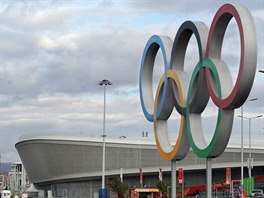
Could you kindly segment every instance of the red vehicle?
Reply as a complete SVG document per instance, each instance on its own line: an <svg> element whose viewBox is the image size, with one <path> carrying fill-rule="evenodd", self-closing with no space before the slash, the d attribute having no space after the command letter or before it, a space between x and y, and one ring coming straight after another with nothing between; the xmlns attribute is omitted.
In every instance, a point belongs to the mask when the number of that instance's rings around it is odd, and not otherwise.
<svg viewBox="0 0 264 198"><path fill-rule="evenodd" d="M156 188L133 188L131 189L130 190L130 197L133 198L159 198L159 193L160 193L158 189Z"/></svg>

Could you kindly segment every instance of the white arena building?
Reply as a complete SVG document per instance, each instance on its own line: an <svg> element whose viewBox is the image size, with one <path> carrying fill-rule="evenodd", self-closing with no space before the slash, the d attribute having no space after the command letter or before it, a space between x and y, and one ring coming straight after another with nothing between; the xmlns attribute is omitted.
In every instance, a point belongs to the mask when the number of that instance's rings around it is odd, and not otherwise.
<svg viewBox="0 0 264 198"><path fill-rule="evenodd" d="M31 182L35 185L37 189L44 190L46 195L48 191L52 191L53 197L83 197L92 198L98 191L101 187L102 163L102 137L92 137L81 135L44 135L38 134L24 136L19 139L16 145L17 150ZM106 178L119 177L121 167L123 171L123 178L131 187L140 186L139 179L139 168L143 169L143 185L147 187L155 187L158 181L159 167L163 169L163 179L170 184L170 174L171 166L169 161L164 161L158 153L154 139L146 138L135 139L122 137L123 138L114 138L106 137ZM241 168L241 150L239 146L233 146L229 145L221 156L212 160L213 176L213 183L220 182L225 182L226 176L226 167L231 167L231 180L239 180ZM190 150L187 156L184 160L177 162L177 168L182 167L184 171L184 177L185 185L191 187L199 185L205 185L205 159L199 158ZM252 148L252 156L254 160L254 168L252 171L252 176L264 177L264 149L253 145ZM246 147L244 155L244 176L248 177L247 165L248 151ZM264 187L264 180L260 179L255 185L257 187Z"/></svg>

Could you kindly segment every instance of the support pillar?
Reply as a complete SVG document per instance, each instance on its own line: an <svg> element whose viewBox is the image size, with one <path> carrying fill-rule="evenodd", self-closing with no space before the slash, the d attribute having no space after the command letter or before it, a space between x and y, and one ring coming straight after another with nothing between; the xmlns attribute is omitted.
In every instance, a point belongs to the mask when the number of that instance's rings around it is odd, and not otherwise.
<svg viewBox="0 0 264 198"><path fill-rule="evenodd" d="M206 197L208 198L212 198L212 158L206 158Z"/></svg>
<svg viewBox="0 0 264 198"><path fill-rule="evenodd" d="M171 196L172 198L176 198L176 160L171 160L171 185L172 183L171 192Z"/></svg>

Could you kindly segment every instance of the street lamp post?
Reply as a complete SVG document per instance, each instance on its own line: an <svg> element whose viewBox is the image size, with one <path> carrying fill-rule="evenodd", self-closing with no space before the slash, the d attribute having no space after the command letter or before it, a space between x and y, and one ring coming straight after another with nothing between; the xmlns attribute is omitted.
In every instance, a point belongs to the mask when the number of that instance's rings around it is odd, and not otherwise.
<svg viewBox="0 0 264 198"><path fill-rule="evenodd" d="M244 183L243 182L243 176L244 178L243 173L243 151L244 153L243 145L243 104L241 107L241 183L240 181L241 185L241 192L243 193ZM243 195L242 193L242 198L243 196Z"/></svg>
<svg viewBox="0 0 264 198"><path fill-rule="evenodd" d="M251 117L247 117L243 116L245 117L237 116L242 118L244 119L248 119L249 121L249 151L248 166L248 170L249 178L251 178L251 169L253 168L252 166L251 151L251 120L254 119L262 117L262 115L258 115L258 116Z"/></svg>
<svg viewBox="0 0 264 198"><path fill-rule="evenodd" d="M249 173L249 178L251 178L251 170L253 167L252 168L251 153L251 120L254 119L262 117L262 115L259 115L254 117L248 118L244 117L249 120L249 162L248 166L249 165L248 169Z"/></svg>
<svg viewBox="0 0 264 198"><path fill-rule="evenodd" d="M243 177L244 179L243 169L244 165L243 164L244 152L243 137L243 104L241 107L241 116L240 114L241 120L241 193L244 193L243 192L244 186ZM258 98L254 98L252 99L251 99L245 102L247 102L256 101L257 99ZM243 196L243 194L242 194L242 198Z"/></svg>
<svg viewBox="0 0 264 198"><path fill-rule="evenodd" d="M264 73L264 70L259 70L260 73Z"/></svg>
<svg viewBox="0 0 264 198"><path fill-rule="evenodd" d="M105 136L106 138L105 129L105 117L106 101L106 86L109 86L113 84L108 80L106 79L103 80L101 80L98 84L98 85L103 86L104 86L104 103L103 120L103 135L102 133L103 141L103 149L102 166L102 192L103 190L102 195L103 193L102 198L103 198L107 197L107 193L105 189Z"/></svg>

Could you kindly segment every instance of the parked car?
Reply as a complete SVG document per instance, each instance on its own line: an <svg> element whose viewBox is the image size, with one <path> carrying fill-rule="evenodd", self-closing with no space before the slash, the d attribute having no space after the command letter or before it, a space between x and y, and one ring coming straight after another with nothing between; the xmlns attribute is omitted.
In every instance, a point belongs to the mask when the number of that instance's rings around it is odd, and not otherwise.
<svg viewBox="0 0 264 198"><path fill-rule="evenodd" d="M250 197L259 197L264 198L264 195L262 190L259 189L255 189L251 191L253 192L250 193Z"/></svg>
<svg viewBox="0 0 264 198"><path fill-rule="evenodd" d="M260 193L255 193L254 196L254 198L264 198L264 195Z"/></svg>

